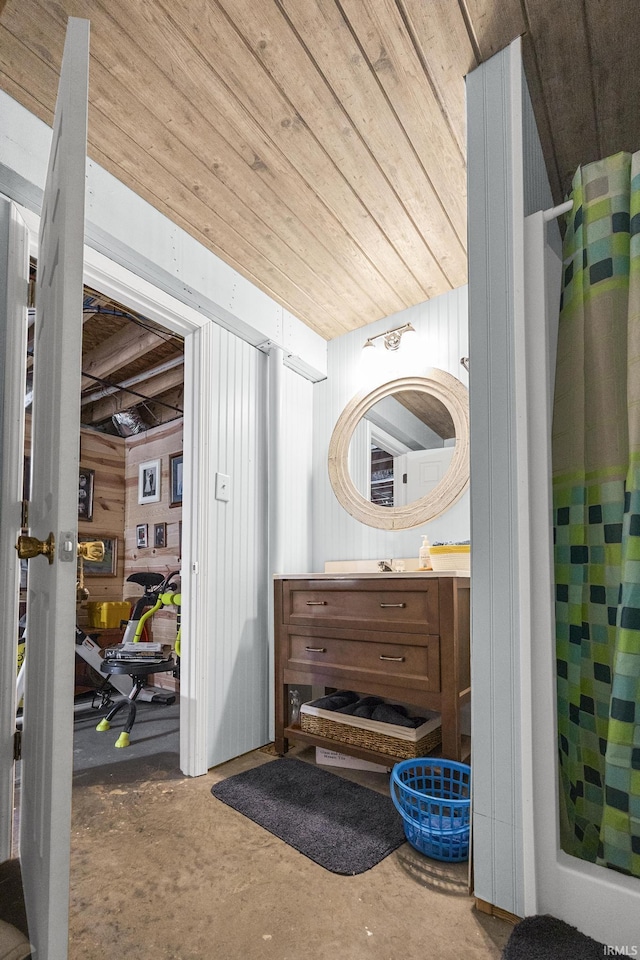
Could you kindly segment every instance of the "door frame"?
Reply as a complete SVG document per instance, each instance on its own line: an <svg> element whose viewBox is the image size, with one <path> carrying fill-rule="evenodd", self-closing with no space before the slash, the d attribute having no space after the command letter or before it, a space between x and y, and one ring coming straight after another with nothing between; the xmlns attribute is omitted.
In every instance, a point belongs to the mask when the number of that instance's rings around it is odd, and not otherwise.
<svg viewBox="0 0 640 960"><path fill-rule="evenodd" d="M207 729L210 658L206 641L206 624L213 621L213 594L205 585L210 582L207 550L200 547L208 542L207 513L202 510L198 491L212 488L213 479L209 459L200 455L206 447L201 432L203 419L199 413L207 391L207 378L201 375L203 358L201 330L213 321L84 243L84 283L184 338L185 352L184 378L185 388L184 394L183 485L185 492L183 504L183 562L181 572L181 619L183 640L181 653L180 702L180 769L187 776L200 776L208 771L208 733ZM37 259L40 216L16 204L29 229L30 255Z"/></svg>
<svg viewBox="0 0 640 960"><path fill-rule="evenodd" d="M0 606L6 619L5 641L0 654L0 728L3 732L0 747L0 862L11 858L13 850L13 817L15 784L14 735L16 715L16 684L17 628L19 612L19 576L20 564L14 546L22 525L24 402L19 409L11 410L5 400L4 412L0 417L0 443L6 456L0 456L0 492L2 500L2 533L0 537ZM26 349L27 307L24 297L24 289L28 275L28 230L14 202L2 197L0 251L8 280L1 309L6 313L6 329L0 332L2 375L4 398L23 396ZM8 623L16 623L15 642L10 642Z"/></svg>

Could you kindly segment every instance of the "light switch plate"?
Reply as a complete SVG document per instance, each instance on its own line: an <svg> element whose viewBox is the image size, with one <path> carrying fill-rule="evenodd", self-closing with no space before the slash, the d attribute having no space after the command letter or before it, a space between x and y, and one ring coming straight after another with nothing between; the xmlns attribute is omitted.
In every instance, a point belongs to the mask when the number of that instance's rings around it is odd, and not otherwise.
<svg viewBox="0 0 640 960"><path fill-rule="evenodd" d="M215 499L222 501L230 501L230 476L217 472L215 476Z"/></svg>

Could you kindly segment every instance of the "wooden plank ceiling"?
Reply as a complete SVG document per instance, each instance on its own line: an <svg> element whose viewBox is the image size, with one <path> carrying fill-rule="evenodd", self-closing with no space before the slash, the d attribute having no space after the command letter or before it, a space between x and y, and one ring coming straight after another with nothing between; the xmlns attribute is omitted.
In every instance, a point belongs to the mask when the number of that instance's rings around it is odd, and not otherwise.
<svg viewBox="0 0 640 960"><path fill-rule="evenodd" d="M0 0L0 86L45 121L51 124L67 15L91 19L89 155L325 338L329 339L466 283L465 73L523 33L525 63L554 196L560 203L577 165L615 152L640 148L640 71L637 66L640 32L637 0L135 0Z"/></svg>

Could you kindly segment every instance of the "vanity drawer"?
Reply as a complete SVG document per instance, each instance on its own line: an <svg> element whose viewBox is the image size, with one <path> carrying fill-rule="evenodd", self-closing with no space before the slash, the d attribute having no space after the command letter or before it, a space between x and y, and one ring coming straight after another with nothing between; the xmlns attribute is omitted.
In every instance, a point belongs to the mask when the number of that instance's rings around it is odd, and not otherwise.
<svg viewBox="0 0 640 960"><path fill-rule="evenodd" d="M439 634L438 580L434 579L417 583L413 580L288 580L283 585L283 621L293 625L324 625L341 628L402 631L406 633Z"/></svg>
<svg viewBox="0 0 640 960"><path fill-rule="evenodd" d="M360 682L366 692L366 679L405 678L413 685L429 691L439 691L440 685L439 636L421 637L416 643L400 636L391 640L390 636L358 640L333 637L305 635L292 631L288 636L287 667L293 670L308 672L310 676L328 671L351 685Z"/></svg>

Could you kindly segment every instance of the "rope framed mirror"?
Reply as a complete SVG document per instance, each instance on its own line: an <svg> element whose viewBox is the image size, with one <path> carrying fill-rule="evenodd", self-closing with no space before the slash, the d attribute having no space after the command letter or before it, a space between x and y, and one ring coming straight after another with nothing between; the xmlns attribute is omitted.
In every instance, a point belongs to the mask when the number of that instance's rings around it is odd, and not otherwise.
<svg viewBox="0 0 640 960"><path fill-rule="evenodd" d="M350 515L369 526L387 530L408 529L421 525L442 515L462 496L469 484L469 417L467 388L456 377L439 368L431 368L425 375L399 378L358 394L346 406L337 421L330 440L328 455L328 468L331 485L339 502ZM427 493L406 503L397 504L398 497L377 503L363 482L356 484L350 464L350 448L356 431L364 420L384 422L375 412L385 410L383 403L388 403L388 398L395 400L417 420L421 420L426 430L435 436L434 447L448 447L450 460L444 474ZM372 488L374 481L366 485ZM403 478L406 485L406 473Z"/></svg>

